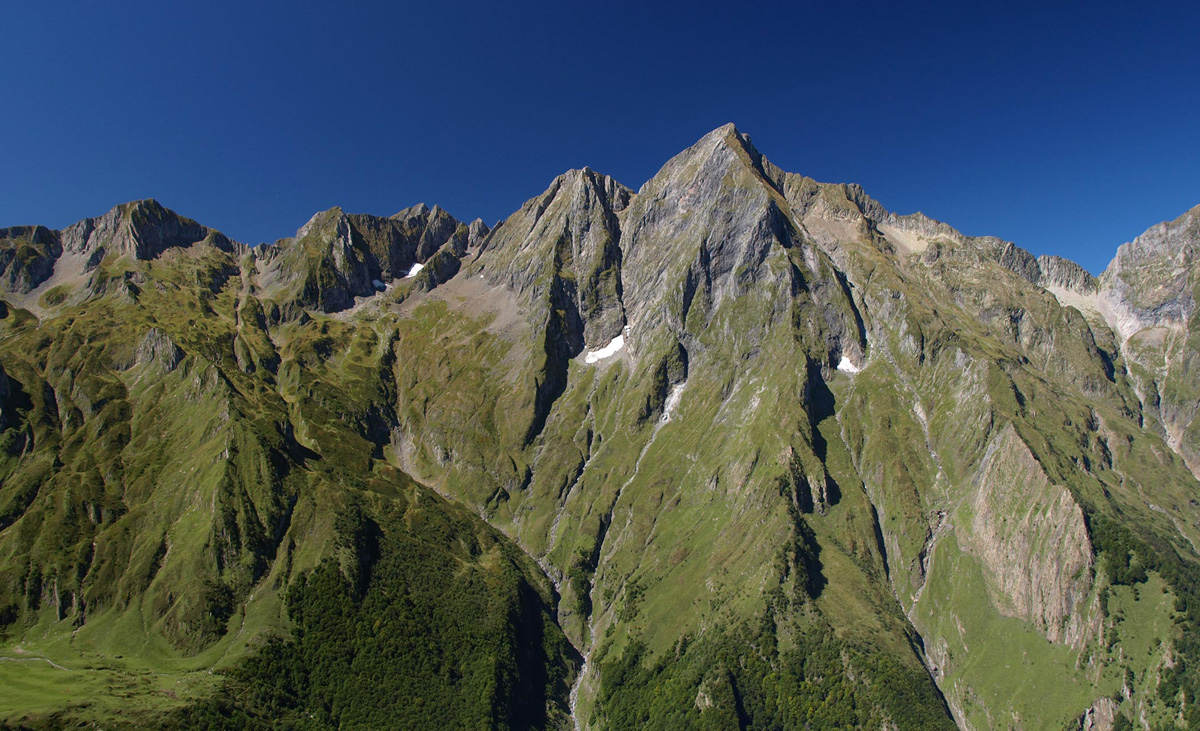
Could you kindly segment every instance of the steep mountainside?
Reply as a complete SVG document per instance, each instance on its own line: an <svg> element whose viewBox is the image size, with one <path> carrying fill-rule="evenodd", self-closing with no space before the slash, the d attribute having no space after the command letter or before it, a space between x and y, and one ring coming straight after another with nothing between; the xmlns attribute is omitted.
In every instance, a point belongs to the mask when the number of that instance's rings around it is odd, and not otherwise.
<svg viewBox="0 0 1200 731"><path fill-rule="evenodd" d="M1200 345L1196 311L1200 207L1125 244L1102 277L992 238L971 238L922 215L892 215L857 186L824 184L774 167L730 124L675 157L636 192L590 169L568 171L493 230L420 204L387 219L329 209L274 245L249 248L145 200L56 232L39 226L0 229L0 682L0 718L14 722L281 728L471 727L510 728L1200 728Z"/></svg>

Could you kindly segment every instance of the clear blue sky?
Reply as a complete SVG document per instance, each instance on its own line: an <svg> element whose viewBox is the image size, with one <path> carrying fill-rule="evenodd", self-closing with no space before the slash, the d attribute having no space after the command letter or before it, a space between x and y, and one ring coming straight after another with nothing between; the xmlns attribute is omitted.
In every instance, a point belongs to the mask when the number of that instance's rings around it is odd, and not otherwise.
<svg viewBox="0 0 1200 731"><path fill-rule="evenodd" d="M857 182L892 211L923 211L974 235L998 235L1038 253L1059 253L1099 272L1121 242L1200 203L1200 15L1197 3L1044 2L1033 4L834 1L762 4L578 2L331 3L279 2L6 2L0 12L0 225L40 223L58 228L124 201L149 197L250 244L292 234L313 212L334 206L386 215L419 201L440 204L461 219L500 220L565 169L588 165L637 188L670 157L716 126L733 120L777 165L826 182Z"/></svg>

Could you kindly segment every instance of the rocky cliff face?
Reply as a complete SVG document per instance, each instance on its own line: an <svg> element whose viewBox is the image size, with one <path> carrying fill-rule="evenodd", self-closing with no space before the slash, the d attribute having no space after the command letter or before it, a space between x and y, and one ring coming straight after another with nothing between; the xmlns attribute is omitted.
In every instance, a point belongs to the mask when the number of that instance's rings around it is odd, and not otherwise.
<svg viewBox="0 0 1200 731"><path fill-rule="evenodd" d="M1096 306L1121 342L1121 354L1128 360L1131 379L1147 417L1171 448L1181 455L1195 474L1200 475L1200 430L1195 426L1200 394L1195 376L1200 363L1196 359L1196 300L1200 277L1197 273L1196 253L1200 243L1200 206L1174 220L1156 225L1131 242L1120 246L1112 263L1101 276Z"/></svg>
<svg viewBox="0 0 1200 731"><path fill-rule="evenodd" d="M62 252L61 238L60 234L40 226L19 226L0 230L0 274L3 278L8 291L20 294L27 293L49 278L53 270L54 261Z"/></svg>
<svg viewBox="0 0 1200 731"><path fill-rule="evenodd" d="M468 226L460 223L439 207L419 204L386 218L362 214L346 214L339 207L317 214L298 230L296 236L253 251L256 275L255 286L274 302L281 317L294 318L306 306L315 306L327 313L342 311L354 306L356 298L371 297L394 282L417 277L428 263L435 264L421 278L419 285L428 290L431 277L446 280L459 270L460 261L471 247L478 248L489 230L480 220Z"/></svg>
<svg viewBox="0 0 1200 731"><path fill-rule="evenodd" d="M804 234L777 182L769 176L778 170L761 156L745 136L730 124L711 133L668 163L640 191L623 216L626 298L634 341L646 340L663 326L686 345L717 344L746 354L757 350L776 326L791 321L803 330L818 362L837 363L843 355L861 363L864 343L850 299L829 257ZM798 322L796 307L811 308Z"/></svg>
<svg viewBox="0 0 1200 731"><path fill-rule="evenodd" d="M1003 615L1019 617L1040 630L1049 641L1081 648L1098 628L1092 617L1093 551L1082 510L1065 487L1051 484L1035 458L1009 423L990 441L977 477L977 492L964 507L970 522L964 526L962 544L983 566L992 603Z"/></svg>
<svg viewBox="0 0 1200 731"><path fill-rule="evenodd" d="M544 194L527 202L522 209L499 225L488 240L480 271L489 281L515 291L538 317L549 317L552 310L563 311L562 339L568 342L571 357L587 344L599 349L619 334L627 321L622 299L620 232L618 215L628 204L633 192L608 177L586 169L570 171L556 179Z"/></svg>
<svg viewBox="0 0 1200 731"><path fill-rule="evenodd" d="M1200 239L1200 205L1172 222L1158 224L1131 242L1119 247L1115 258L1102 275L1101 301L1115 329L1125 339L1145 328L1179 328L1185 325L1196 307L1192 290L1195 285L1192 275L1197 244Z"/></svg>
<svg viewBox="0 0 1200 731"><path fill-rule="evenodd" d="M61 235L63 252L87 256L89 260L98 263L107 253L145 261L155 258L169 248L185 247L207 239L216 247L229 252L244 251L245 247L240 247L219 233L167 210L154 200L145 200L116 207L101 217L86 219L64 230Z"/></svg>
<svg viewBox="0 0 1200 731"><path fill-rule="evenodd" d="M122 277L111 277L99 268L105 260L151 261L171 250L189 250L195 246L206 246L235 256L248 252L247 246L232 241L222 234L166 209L154 200L144 200L118 206L102 216L83 220L61 231L54 231L38 226L0 230L0 271L6 280L8 293L19 296L20 304L38 313L44 313L46 306L53 310L68 300L78 305L92 296L114 292L130 298L136 297L137 283Z"/></svg>
<svg viewBox="0 0 1200 731"><path fill-rule="evenodd" d="M1111 728L1118 719L1196 723L1195 577L1200 539L1194 314L1197 210L1126 245L1100 279L1060 257L1035 257L1008 241L966 236L921 214L893 215L857 185L826 184L778 169L730 124L671 159L636 192L590 169L568 171L493 229L420 204L388 218L330 210L317 214L291 238L251 250L146 201L56 232L30 226L0 235L0 415L0 617L15 638L58 632L66 646L116 655L103 638L131 621L187 668L218 654L235 666L271 632L287 633L283 596L344 597L331 628L425 582L462 589L480 613L542 637L542 651L464 674L506 679L481 696L553 728L661 727ZM429 600L427 616L446 617L423 654L451 658L470 628L444 603ZM309 690L289 690L296 718L324 718L332 706ZM353 632L401 638L381 615ZM540 688L523 707L502 688ZM459 663L422 681L431 688L464 669ZM488 647L524 646L500 627ZM278 699L222 711L259 713ZM419 714L416 701L388 713Z"/></svg>
<svg viewBox="0 0 1200 731"><path fill-rule="evenodd" d="M1096 279L1080 266L1068 260L1055 256L1042 255L1037 258L1038 269L1039 275L1035 283L1048 289L1056 288L1085 295L1090 295L1097 292L1098 286Z"/></svg>

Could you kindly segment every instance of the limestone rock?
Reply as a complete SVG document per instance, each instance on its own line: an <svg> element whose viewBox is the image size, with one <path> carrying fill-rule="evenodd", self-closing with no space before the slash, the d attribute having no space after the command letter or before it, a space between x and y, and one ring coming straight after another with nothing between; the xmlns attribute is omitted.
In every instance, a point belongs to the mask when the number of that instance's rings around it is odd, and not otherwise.
<svg viewBox="0 0 1200 731"><path fill-rule="evenodd" d="M168 335L156 328L151 328L143 338L137 349L135 360L135 365L152 367L163 373L173 371L184 357L184 353Z"/></svg>
<svg viewBox="0 0 1200 731"><path fill-rule="evenodd" d="M1082 510L1065 487L1052 484L1011 423L993 438L980 469L976 492L971 503L972 520L964 544L983 563L994 605L1003 613L1024 619L1039 629L1050 641L1080 648L1095 628L1090 609L1094 557Z"/></svg>
<svg viewBox="0 0 1200 731"><path fill-rule="evenodd" d="M1118 247L1116 256L1101 276L1100 300L1114 327L1124 339L1143 329L1153 327L1179 328L1187 322L1195 308L1195 256L1200 244L1200 205L1173 221L1156 225L1131 242Z"/></svg>
<svg viewBox="0 0 1200 731"><path fill-rule="evenodd" d="M1039 274L1037 283L1044 287L1056 287L1086 295L1096 294L1098 288L1097 280L1082 267L1069 260L1056 256L1042 255L1037 258Z"/></svg>
<svg viewBox="0 0 1200 731"><path fill-rule="evenodd" d="M477 218L469 224L468 231L467 248L472 251L477 251L484 243L491 230L482 220Z"/></svg>
<svg viewBox="0 0 1200 731"><path fill-rule="evenodd" d="M486 279L515 291L542 318L549 309L563 310L567 324L564 333L572 357L586 346L600 347L619 335L627 320L623 301L621 231L617 215L627 207L633 192L608 177L586 169L570 171L556 178L542 195L526 202L521 209L492 230L485 245L486 262L481 270Z"/></svg>
<svg viewBox="0 0 1200 731"><path fill-rule="evenodd" d="M1096 700L1081 716L1078 720L1078 731L1110 731L1114 728L1117 712L1117 704L1111 697L1101 697Z"/></svg>
<svg viewBox="0 0 1200 731"><path fill-rule="evenodd" d="M696 337L744 353L753 352L783 322L800 327L811 356L831 368L844 356L861 365L866 359L866 340L850 294L833 261L798 220L795 208L789 200L786 175L760 154L748 137L729 124L712 132L665 164L641 189L621 216L624 296L634 353L661 324L689 348L704 345Z"/></svg>
<svg viewBox="0 0 1200 731"><path fill-rule="evenodd" d="M390 220L396 223L405 240L414 244L414 260L423 262L445 245L449 243L457 255L461 255L465 250L467 243L466 231L459 231L461 224L437 204L430 208L423 203L407 208L392 216Z"/></svg>
<svg viewBox="0 0 1200 731"><path fill-rule="evenodd" d="M1136 368L1129 369L1138 395L1151 425L1185 461L1194 474L1200 475L1200 388L1195 374L1200 373L1200 350L1194 344L1200 329L1195 322L1196 302L1200 294L1200 264L1196 257L1200 244L1200 205L1174 220L1153 226L1132 242L1122 245L1099 280L1098 307L1117 335L1120 354Z"/></svg>

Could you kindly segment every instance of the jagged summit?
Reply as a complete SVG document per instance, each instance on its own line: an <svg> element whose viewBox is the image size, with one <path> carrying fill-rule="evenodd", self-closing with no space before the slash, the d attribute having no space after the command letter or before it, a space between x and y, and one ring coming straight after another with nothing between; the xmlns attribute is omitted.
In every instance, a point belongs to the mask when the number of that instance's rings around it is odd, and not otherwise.
<svg viewBox="0 0 1200 731"><path fill-rule="evenodd" d="M921 213L899 215L888 211L858 184L830 184L781 170L762 155L736 124L728 123L714 129L667 162L637 193L587 166L565 172L494 231L480 220L463 225L438 205L418 203L386 218L344 212L339 206L314 215L292 238L252 250L261 261L279 261L282 252L320 232L306 246L310 257L327 250L329 267L342 272L332 279L354 283L336 287L332 300L319 296L321 309L342 309L379 289L374 285L404 278L443 249L441 277L459 269L458 260L490 250L490 263L480 263L490 279L523 293L537 283L552 251L529 244L546 241L545 231L555 226L577 229L567 236L577 242L591 235L592 222L598 223L607 254L593 255L590 243L556 266L581 277L578 307L609 313L597 321L583 315L584 336L574 351L614 336L614 329L636 323L626 303L628 290L636 307L655 298L660 283L652 276L644 283L627 273L618 276L612 262L630 260L638 271L665 271L671 264L694 256L665 243L693 241L676 233L648 236L640 220L651 214L656 226L679 213L687 220L721 211L738 211L780 231L784 241L813 240L834 262L844 262L854 244L879 249L892 256L961 257L993 260L1068 303L1108 319L1124 337L1151 320L1126 310L1122 302L1138 290L1119 273L1150 257L1160 263L1173 231L1185 229L1196 209L1120 248L1107 273L1098 280L1062 257L1035 257L1011 243L990 237L970 237ZM240 256L251 249L168 209L151 198L122 204L100 217L86 219L59 232L35 226L2 230L7 246L0 248L0 278L13 293L41 292L54 270L89 273L109 254L149 261L167 250L205 242ZM584 267L607 265L609 283L573 269L582 255ZM270 288L300 281L277 270L265 277ZM1176 322L1191 309L1183 301L1162 311ZM1100 295L1104 287L1123 293ZM1139 313L1155 308L1137 305ZM718 257L718 272L727 267ZM543 218L552 207L559 213Z"/></svg>
<svg viewBox="0 0 1200 731"><path fill-rule="evenodd" d="M706 134L690 147L684 150L667 162L659 172L643 185L639 193L652 181L669 171L702 167L711 160L705 174L712 175L720 174L727 169L726 166L736 161L748 166L757 174L763 175L761 168L762 156L752 144L749 137L738 130L734 123L727 123Z"/></svg>
<svg viewBox="0 0 1200 731"><path fill-rule="evenodd" d="M919 213L900 215L888 211L857 184L826 184L779 169L759 152L749 137L731 121L712 130L665 164L662 170L643 185L643 191L656 180L680 174L695 167L702 177L718 179L736 170L737 165L781 197L799 214L818 241L833 241L848 233L844 226L873 228L901 254L923 252L933 241L960 244L966 241L991 241L987 237L971 239L949 225ZM212 235L212 244L238 252L247 248L162 206L158 201L151 198L118 205L102 216L83 220L60 232L38 227L19 227L0 230L5 240L28 240L32 246L61 246L68 252L102 257L101 249L144 259L153 258L166 249L200 242ZM409 229L422 228L419 259L427 258L452 236L459 223L439 206L422 202L393 214L390 219L402 222ZM38 285L56 254L48 250L29 266L7 264L4 275L10 286L31 289ZM541 197L574 178L599 180L611 196L619 183L586 167L562 173ZM468 225L466 248L482 247L492 229L480 220ZM1066 285L1092 286L1074 272L1050 277ZM317 219L332 212L346 216L339 206L316 214L294 236L301 239ZM1137 247L1138 241L1124 246Z"/></svg>
<svg viewBox="0 0 1200 731"><path fill-rule="evenodd" d="M1200 401L1195 302L1200 291L1200 208L1137 237L1099 279L1061 257L1036 256L998 237L970 237L922 214L893 215L858 185L823 183L773 166L734 125L724 125L669 160L637 192L586 166L558 176L493 229L421 203L385 217L327 209L275 244L247 249L151 201L133 202L59 232L33 225L0 231L0 655L0 672L29 673L5 688L0 724L162 727L268 727L727 728L1113 728L1119 723L1200 728L1200 585ZM84 706L57 690L79 681L105 702ZM14 716L35 705L53 717Z"/></svg>
<svg viewBox="0 0 1200 731"><path fill-rule="evenodd" d="M429 207L425 202L420 202L412 206L405 208L390 217L397 219L405 219L413 217L424 216L431 212Z"/></svg>
<svg viewBox="0 0 1200 731"><path fill-rule="evenodd" d="M1120 246L1113 260L1099 278L1102 287L1101 308L1124 339L1140 331L1150 329L1178 330L1187 325L1195 309L1195 264L1200 243L1200 204L1172 221L1156 224L1132 241Z"/></svg>
<svg viewBox="0 0 1200 731"><path fill-rule="evenodd" d="M99 218L86 219L62 231L64 248L67 252L93 255L101 249L143 260L155 258L168 248L187 247L203 241L231 252L244 248L218 232L169 210L152 198L119 205Z"/></svg>
<svg viewBox="0 0 1200 731"><path fill-rule="evenodd" d="M1102 276L1108 278L1119 276L1119 272L1137 266L1137 263L1153 259L1168 262L1178 267L1183 267L1196 257L1200 230L1200 204L1171 221L1165 221L1152 226L1132 241L1118 247L1115 257Z"/></svg>
<svg viewBox="0 0 1200 731"><path fill-rule="evenodd" d="M714 129L701 138L694 147L700 147L713 144L721 144L740 149L753 157L758 158L760 154L753 144L749 135L739 130L735 123L729 122Z"/></svg>
<svg viewBox="0 0 1200 731"><path fill-rule="evenodd" d="M106 258L125 258L130 261L149 261L172 249L185 249L200 243L234 255L244 254L248 248L216 231L167 209L152 198L117 205L102 216L84 219L60 231L34 226L0 230L0 281L6 282L8 291L18 295L32 295L35 303L41 291L61 285L96 294L110 289L93 274Z"/></svg>

